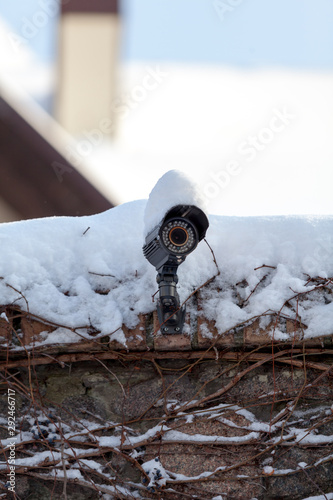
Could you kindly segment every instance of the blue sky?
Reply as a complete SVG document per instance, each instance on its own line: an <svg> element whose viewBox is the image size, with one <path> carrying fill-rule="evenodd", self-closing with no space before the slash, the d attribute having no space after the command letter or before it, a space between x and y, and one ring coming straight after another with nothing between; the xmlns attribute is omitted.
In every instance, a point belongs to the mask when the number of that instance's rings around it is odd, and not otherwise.
<svg viewBox="0 0 333 500"><path fill-rule="evenodd" d="M314 68L333 68L333 1L327 0L125 0L123 4L126 22L126 36L124 42L124 54L126 58L144 59L148 55L152 59L195 62L224 63L238 65L272 65Z"/></svg>
<svg viewBox="0 0 333 500"><path fill-rule="evenodd" d="M269 65L299 68L333 70L333 0L123 0L121 4L124 20L122 56L125 60L155 60L181 62L217 63L244 66L258 66ZM2 2L0 6L0 15L6 19L18 34L24 35L38 17L38 13L54 6L56 0L22 0L19 2ZM48 15L48 19L44 26L38 28L32 37L23 36L37 53L41 59L47 62L54 60L56 52L56 30L57 16Z"/></svg>

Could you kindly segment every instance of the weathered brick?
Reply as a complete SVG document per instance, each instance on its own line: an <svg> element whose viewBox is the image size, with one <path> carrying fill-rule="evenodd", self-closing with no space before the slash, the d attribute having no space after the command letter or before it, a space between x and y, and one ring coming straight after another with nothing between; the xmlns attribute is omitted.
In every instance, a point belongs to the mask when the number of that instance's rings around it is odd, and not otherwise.
<svg viewBox="0 0 333 500"><path fill-rule="evenodd" d="M268 333L270 330L270 326L263 330L260 329L259 324L259 319L257 319L249 325L244 327L244 344L253 345L263 345L272 343L272 336Z"/></svg>
<svg viewBox="0 0 333 500"><path fill-rule="evenodd" d="M222 347L233 346L235 343L234 332L232 331L220 334L217 329L215 325L215 321L212 321L205 318L202 312L202 299L199 291L198 298L198 309L197 328L198 348L202 349L207 348L213 345L216 347Z"/></svg>
<svg viewBox="0 0 333 500"><path fill-rule="evenodd" d="M160 326L156 310L153 315L153 326L154 330L153 334L154 342L154 348L157 350L191 350L191 339L190 335L186 334L162 335L160 331Z"/></svg>
<svg viewBox="0 0 333 500"><path fill-rule="evenodd" d="M127 349L133 351L141 351L147 349L146 336L146 329L145 325L146 321L144 314L139 314L139 322L137 326L133 329L129 329L123 324L122 329L126 338ZM121 347L124 348L124 346Z"/></svg>
<svg viewBox="0 0 333 500"><path fill-rule="evenodd" d="M232 346L235 344L235 340L233 331L228 332L220 334L219 333L215 325L215 322L208 320L199 314L197 323L198 327L198 349L207 348L213 345L216 347L223 347Z"/></svg>
<svg viewBox="0 0 333 500"><path fill-rule="evenodd" d="M324 337L320 337L306 338L303 340L304 336L306 333L306 325L301 325L299 321L291 320L287 320L286 325L287 332L289 333L291 338L292 338L294 343L302 341L306 346L311 347L324 347L328 344L330 346L331 342L332 335ZM332 329L333 331L333 326Z"/></svg>
<svg viewBox="0 0 333 500"><path fill-rule="evenodd" d="M21 325L21 330L23 335L22 340L23 346L27 346L36 341L40 341L44 340L39 336L43 332L52 332L55 328L42 322L32 318L28 315L22 312Z"/></svg>
<svg viewBox="0 0 333 500"><path fill-rule="evenodd" d="M5 319L4 318L0 318L0 338L4 341L8 342L9 339L10 341L11 335L11 323Z"/></svg>
<svg viewBox="0 0 333 500"><path fill-rule="evenodd" d="M287 319L286 322L286 330L290 337L296 339L294 340L299 340L303 338L304 325L302 325L296 320Z"/></svg>

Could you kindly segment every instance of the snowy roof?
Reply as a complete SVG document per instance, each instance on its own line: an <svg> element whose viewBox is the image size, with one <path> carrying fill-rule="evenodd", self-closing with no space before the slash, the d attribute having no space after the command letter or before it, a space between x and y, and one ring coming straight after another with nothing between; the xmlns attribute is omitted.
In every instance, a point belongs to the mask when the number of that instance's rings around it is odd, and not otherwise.
<svg viewBox="0 0 333 500"><path fill-rule="evenodd" d="M142 255L144 221L155 220L156 210L155 203L139 200L124 204L97 215L81 217L57 217L2 224L0 228L1 253L0 274L0 305L12 305L48 321L70 328L81 328L81 334L89 340L92 330L111 337L126 345L122 327L133 328L139 323L139 315L153 312L157 305L151 298L157 290L156 271ZM333 216L312 216L236 217L210 216L210 225L205 239L178 269L180 298L183 303L200 286L201 302L201 315L213 323L220 334L241 324L259 317L262 329L267 326L267 314L279 314L303 324L305 338L333 334L333 314L332 287L333 265ZM181 188L187 189L186 203L198 198L198 193L188 179L180 173L174 171L163 177L153 192L155 202L160 190L162 207L165 188L172 177L175 189L169 192L166 204L178 204ZM73 342L77 337L68 333L57 336L58 342ZM274 332L274 338L284 340L289 334L278 326ZM209 338L211 334L208 327L204 333Z"/></svg>
<svg viewBox="0 0 333 500"><path fill-rule="evenodd" d="M53 215L76 215L90 214L111 208L113 204L89 180L76 169L64 153L64 148L67 143L67 136L58 133L60 128L51 118L36 105L28 106L20 106L19 102L13 94L5 92L1 88L0 95L1 118L0 123L0 152L1 174L0 197L6 201L8 205L14 209L17 218L43 217ZM30 119L34 110L34 119Z"/></svg>

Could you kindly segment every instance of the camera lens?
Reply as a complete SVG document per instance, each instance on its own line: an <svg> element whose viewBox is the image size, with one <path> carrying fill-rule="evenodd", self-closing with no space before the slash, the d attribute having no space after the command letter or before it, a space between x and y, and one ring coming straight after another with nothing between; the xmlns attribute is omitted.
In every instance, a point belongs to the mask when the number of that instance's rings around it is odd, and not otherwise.
<svg viewBox="0 0 333 500"><path fill-rule="evenodd" d="M160 233L162 241L167 250L172 253L178 255L186 255L194 250L198 242L197 232L194 226L186 219L171 219L164 224L161 228Z"/></svg>
<svg viewBox="0 0 333 500"><path fill-rule="evenodd" d="M177 227L177 226L173 228L170 230L169 235L170 242L176 246L182 246L186 244L188 240L189 236L189 235L186 229L182 227Z"/></svg>

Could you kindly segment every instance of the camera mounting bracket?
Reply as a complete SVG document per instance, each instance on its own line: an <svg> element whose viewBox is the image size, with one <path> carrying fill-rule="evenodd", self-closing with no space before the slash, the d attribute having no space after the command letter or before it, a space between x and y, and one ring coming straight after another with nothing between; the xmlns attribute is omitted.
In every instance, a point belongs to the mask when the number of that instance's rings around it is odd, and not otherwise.
<svg viewBox="0 0 333 500"><path fill-rule="evenodd" d="M178 280L177 271L178 265L174 265L165 265L160 269L156 279L159 286L159 297L157 305L157 311L161 332L166 335L182 333L185 319L185 314L186 310L185 305L181 306L178 293L176 287Z"/></svg>
<svg viewBox="0 0 333 500"><path fill-rule="evenodd" d="M178 282L177 270L179 265L183 263L188 255L196 248L198 244L205 236L209 223L206 215L201 209L193 205L186 205L182 204L172 207L154 228L146 235L143 250L144 257L156 268L158 274L156 279L159 286L159 298L157 302L157 310L161 333L166 335L182 333L185 321L185 305L181 306L176 287Z"/></svg>

